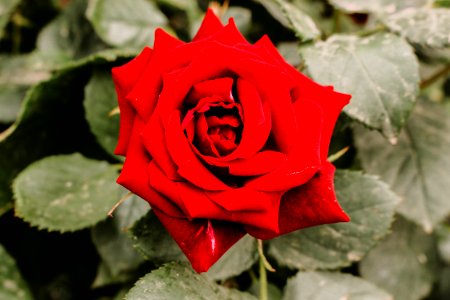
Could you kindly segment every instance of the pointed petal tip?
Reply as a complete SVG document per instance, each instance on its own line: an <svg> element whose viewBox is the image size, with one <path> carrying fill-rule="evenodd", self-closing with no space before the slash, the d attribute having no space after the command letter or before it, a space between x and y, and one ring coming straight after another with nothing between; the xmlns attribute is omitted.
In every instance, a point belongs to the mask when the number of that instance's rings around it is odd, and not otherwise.
<svg viewBox="0 0 450 300"><path fill-rule="evenodd" d="M206 12L203 20L194 38L193 37L193 41L195 41L206 38L212 35L223 28L224 27L222 23L218 17L211 8L208 8Z"/></svg>
<svg viewBox="0 0 450 300"><path fill-rule="evenodd" d="M157 49L166 51L174 48L180 45L184 44L184 42L173 36L161 28L157 28L154 34L155 38L154 43L154 47L155 51Z"/></svg>
<svg viewBox="0 0 450 300"><path fill-rule="evenodd" d="M344 222L344 223L352 221L351 220L351 219L349 215L347 215L343 210L342 213L340 217L340 221L338 222Z"/></svg>

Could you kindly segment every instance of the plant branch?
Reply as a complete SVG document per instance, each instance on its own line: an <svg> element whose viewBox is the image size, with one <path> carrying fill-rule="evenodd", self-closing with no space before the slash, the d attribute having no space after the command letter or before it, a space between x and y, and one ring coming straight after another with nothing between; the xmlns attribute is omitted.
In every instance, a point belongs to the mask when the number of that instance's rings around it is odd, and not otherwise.
<svg viewBox="0 0 450 300"><path fill-rule="evenodd" d="M275 272L275 270L270 264L264 254L263 249L263 245L262 240L258 239L257 240L258 244L259 262L259 287L260 285L259 298L261 300L268 300L268 293L267 270L271 272Z"/></svg>
<svg viewBox="0 0 450 300"><path fill-rule="evenodd" d="M446 75L450 72L450 64L447 64L441 69L429 77L423 80L420 84L420 88L423 89L424 89L429 86L435 82L440 78Z"/></svg>

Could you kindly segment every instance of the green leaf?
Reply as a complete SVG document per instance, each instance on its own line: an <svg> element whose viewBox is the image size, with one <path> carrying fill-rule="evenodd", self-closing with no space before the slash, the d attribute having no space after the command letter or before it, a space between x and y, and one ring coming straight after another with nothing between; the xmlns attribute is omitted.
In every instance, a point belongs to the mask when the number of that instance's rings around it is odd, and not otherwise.
<svg viewBox="0 0 450 300"><path fill-rule="evenodd" d="M117 171L107 163L85 158L79 154L73 154L48 157L32 164L19 174L13 185L14 195L16 200L15 205L16 214L33 225L43 229L53 230L62 232L73 231L88 227L106 218L109 209L120 199L121 189L116 183Z"/></svg>
<svg viewBox="0 0 450 300"><path fill-rule="evenodd" d="M186 258L178 246L172 238L167 232L154 213L151 210L149 213L134 224L130 231L135 247L146 259L158 264L176 260L186 260Z"/></svg>
<svg viewBox="0 0 450 300"><path fill-rule="evenodd" d="M50 68L48 63L40 57L34 53L29 54L15 55L0 55L0 83L11 86L27 87L49 78L50 78Z"/></svg>
<svg viewBox="0 0 450 300"><path fill-rule="evenodd" d="M166 300L181 299L216 300L257 300L249 294L226 288L218 285L210 281L204 276L196 273L186 263L170 263L148 274L139 280L126 296L125 300Z"/></svg>
<svg viewBox="0 0 450 300"><path fill-rule="evenodd" d="M270 15L283 25L284 27L288 28L292 27L285 15L282 9L281 10L281 5L278 4L278 0L253 0L256 2L260 3L270 14Z"/></svg>
<svg viewBox="0 0 450 300"><path fill-rule="evenodd" d="M428 232L432 231L435 225L445 218L450 212L450 202L447 197L450 193L450 186L447 181L450 176L450 127L450 115L440 104L433 104L427 101L420 101L406 126L399 137L398 142L395 146L391 146L380 136L375 132L370 132L362 128L357 128L354 136L357 149L363 167L367 172L379 175L383 181L391 185L392 189L404 199L397 209L399 213L420 225Z"/></svg>
<svg viewBox="0 0 450 300"><path fill-rule="evenodd" d="M440 48L450 46L450 9L440 8L442 9L430 9L410 10L406 10L390 16L383 21L389 28L391 30L398 33L406 38L411 42L425 46Z"/></svg>
<svg viewBox="0 0 450 300"><path fill-rule="evenodd" d="M52 65L47 61L34 52L35 53L16 55L0 55L0 123L12 123L17 117L23 99L28 88L32 85L49 78Z"/></svg>
<svg viewBox="0 0 450 300"><path fill-rule="evenodd" d="M110 72L98 70L95 70L88 84L85 88L85 95L84 106L86 113L86 118L89 124L91 130L102 147L110 154L114 156L114 151L117 141L119 129L119 116L118 114L110 116L111 111L118 106L114 85Z"/></svg>
<svg viewBox="0 0 450 300"><path fill-rule="evenodd" d="M363 277L392 294L395 300L415 300L424 298L430 291L437 271L435 266L436 262L435 244L433 236L429 235L422 231L420 227L401 218L399 218L394 225L392 234L369 253L360 264L360 271Z"/></svg>
<svg viewBox="0 0 450 300"><path fill-rule="evenodd" d="M11 186L13 178L27 165L43 157L54 154L79 152L86 153L100 152L102 150L94 147L96 143L84 118L84 112L82 104L84 87L89 77L93 66L112 66L132 57L136 54L121 51L105 51L68 64L56 72L51 78L36 85L29 90L23 102L22 108L16 121L10 128L0 134L0 157L5 158L0 160L0 210L0 215L12 207L12 197Z"/></svg>
<svg viewBox="0 0 450 300"><path fill-rule="evenodd" d="M297 36L301 41L307 41L317 39L321 34L314 21L297 6L291 3L281 0L256 0L265 7L270 14L284 26L293 30Z"/></svg>
<svg viewBox="0 0 450 300"><path fill-rule="evenodd" d="M438 244L438 248L440 256L444 262L446 262L450 267L450 226L448 225L442 225L437 232Z"/></svg>
<svg viewBox="0 0 450 300"><path fill-rule="evenodd" d="M204 14L204 13L200 8L197 2L197 1L175 0L156 0L157 5L160 7L166 7L170 9L170 10L177 11L177 10L185 12L188 18L188 23L191 24L195 23L196 21L200 21L200 20Z"/></svg>
<svg viewBox="0 0 450 300"><path fill-rule="evenodd" d="M87 0L78 0L76 1L71 1L59 15L53 21L48 24L40 31L36 44L36 51L39 55L56 64L61 64L69 60L76 58L80 58L99 51L105 49L106 46L95 33L91 25L85 18L85 13L87 6Z"/></svg>
<svg viewBox="0 0 450 300"><path fill-rule="evenodd" d="M96 276L92 284L92 288L99 288L111 285L118 284L133 282L136 280L136 276L132 273L124 272L116 274L112 274L112 272L105 261L101 261L98 266ZM122 296L121 300L124 298Z"/></svg>
<svg viewBox="0 0 450 300"><path fill-rule="evenodd" d="M26 88L16 86L4 85L0 84L0 123L9 123L13 122L16 118L20 109L21 103L26 91Z"/></svg>
<svg viewBox="0 0 450 300"><path fill-rule="evenodd" d="M350 104L343 109L349 116L372 128L380 130L391 142L395 142L395 138L405 123L414 104L418 91L419 77L417 60L413 50L405 40L391 34L378 34L363 38L352 36L334 36L325 41L302 50L309 72L315 81L327 85L333 85L336 90L353 95Z"/></svg>
<svg viewBox="0 0 450 300"><path fill-rule="evenodd" d="M421 7L426 5L431 1L427 0L394 0L396 1L388 0L373 0L369 1L353 0L328 0L332 5L341 10L352 13L358 12L362 12L382 14L389 14L397 12L408 8Z"/></svg>
<svg viewBox="0 0 450 300"><path fill-rule="evenodd" d="M279 52L287 62L293 66L299 66L302 62L301 56L300 55L298 51L298 43L296 42L282 42L277 45L277 48Z"/></svg>
<svg viewBox="0 0 450 300"><path fill-rule="evenodd" d="M119 206L114 212L113 218L110 218L105 221L98 224L92 229L92 239L103 261L112 277L117 277L123 274L130 273L134 270L144 261L142 256L134 249L132 240L127 232L134 222L143 216L149 209L148 203L142 199L136 196L132 196Z"/></svg>
<svg viewBox="0 0 450 300"><path fill-rule="evenodd" d="M31 300L32 297L27 286L25 282L22 278L17 267L15 262L12 257L8 254L4 248L0 244L0 299L15 300Z"/></svg>
<svg viewBox="0 0 450 300"><path fill-rule="evenodd" d="M439 7L450 7L450 0L434 0L434 6Z"/></svg>
<svg viewBox="0 0 450 300"><path fill-rule="evenodd" d="M2 0L0 3L0 39L3 35L3 32L5 27L10 20L11 15L16 7L20 2L20 0Z"/></svg>
<svg viewBox="0 0 450 300"><path fill-rule="evenodd" d="M368 282L360 278L347 274L327 272L299 272L296 276L288 280L283 300L308 300L312 299L323 300L349 299L354 300L392 300L393 298L383 290Z"/></svg>
<svg viewBox="0 0 450 300"><path fill-rule="evenodd" d="M268 299L273 300L281 300L283 296L282 292L278 286L274 283L268 282L267 285L267 289ZM246 291L257 297L259 297L260 291L260 280L257 278L252 278L252 284L248 290Z"/></svg>
<svg viewBox="0 0 450 300"><path fill-rule="evenodd" d="M242 7L236 6L232 6L227 9L221 18L223 23L227 23L229 19L229 18L233 18L237 27L241 33L245 35L246 34L251 30L251 26L252 11L249 9Z"/></svg>
<svg viewBox="0 0 450 300"><path fill-rule="evenodd" d="M247 270L257 261L258 257L256 249L256 240L252 236L246 235L223 255L205 274L210 278L214 280L221 280L236 276Z"/></svg>
<svg viewBox="0 0 450 300"><path fill-rule="evenodd" d="M280 5L282 11L285 16L289 22L290 26L289 27L294 31L296 35L301 41L305 41L314 40L320 37L321 33L312 19L306 14L296 6L288 2L281 0L277 0L278 5Z"/></svg>
<svg viewBox="0 0 450 300"><path fill-rule="evenodd" d="M167 25L167 18L158 9L156 5L152 2L144 0L130 0L126 1L120 0L90 0L86 15L97 33L105 42L113 46L120 47L135 48L140 49L145 46L153 44L154 34L154 30L158 27L163 27Z"/></svg>
<svg viewBox="0 0 450 300"><path fill-rule="evenodd" d="M392 192L386 184L369 175L365 175L355 171L338 171L335 176L335 188L339 202L352 220L348 223L344 223L320 226L293 232L270 241L269 253L281 264L292 268L305 269L330 269L348 266L353 262L358 261L387 233L391 224L396 205L399 201L398 197Z"/></svg>
<svg viewBox="0 0 450 300"><path fill-rule="evenodd" d="M448 300L448 296L450 295L450 266L445 266L447 267L442 268L440 272L439 271L439 276L437 284L437 288L434 288L433 291L432 296L431 294L430 299L437 300Z"/></svg>

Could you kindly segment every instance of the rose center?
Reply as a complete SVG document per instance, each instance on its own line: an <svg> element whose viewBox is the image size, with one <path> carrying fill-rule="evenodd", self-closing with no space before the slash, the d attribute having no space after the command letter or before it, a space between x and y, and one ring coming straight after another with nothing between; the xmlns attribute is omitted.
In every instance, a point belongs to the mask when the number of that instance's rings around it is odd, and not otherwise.
<svg viewBox="0 0 450 300"><path fill-rule="evenodd" d="M193 143L200 153L216 157L228 155L236 149L240 141L242 133L242 123L240 119L238 108L236 104L228 104L218 103L205 112L198 112L195 117L195 137Z"/></svg>

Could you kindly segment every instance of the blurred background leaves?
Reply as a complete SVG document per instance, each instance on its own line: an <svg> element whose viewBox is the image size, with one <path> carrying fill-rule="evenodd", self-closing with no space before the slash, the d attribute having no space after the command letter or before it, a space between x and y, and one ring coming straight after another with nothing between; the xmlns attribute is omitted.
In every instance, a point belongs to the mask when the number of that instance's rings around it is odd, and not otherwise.
<svg viewBox="0 0 450 300"><path fill-rule="evenodd" d="M450 298L450 205L448 199L450 180L450 2L446 0L327 0L234 0L217 2L201 0L2 0L0 7L0 299L177 299L182 296L209 299L254 299L258 294L258 271L255 241L249 236L240 241L207 274L197 275L191 271L179 249L143 200L132 195L107 219L108 209L127 194L114 183L123 160L113 154L117 134L119 115L112 113L117 105L110 75L111 67L123 64L139 53L142 47L152 45L155 28L159 27L188 42L197 31L207 6L214 7L225 23L232 16L243 34L252 43L267 33L289 63L317 81L353 95L352 101L338 121L330 149L330 155L348 146L348 151L333 163L338 167L335 183L340 201L353 220L349 223L321 226L296 232L265 243L266 254L277 272L268 274L270 299L350 299L442 300Z"/></svg>

